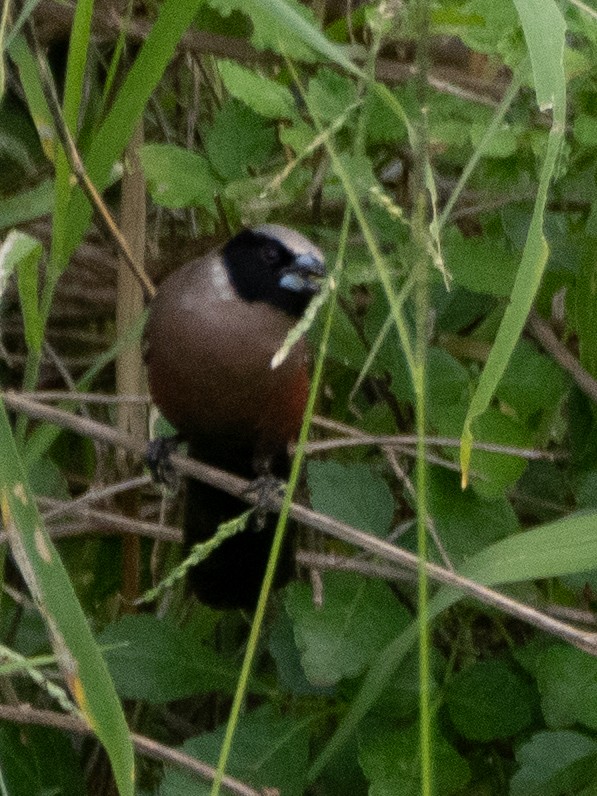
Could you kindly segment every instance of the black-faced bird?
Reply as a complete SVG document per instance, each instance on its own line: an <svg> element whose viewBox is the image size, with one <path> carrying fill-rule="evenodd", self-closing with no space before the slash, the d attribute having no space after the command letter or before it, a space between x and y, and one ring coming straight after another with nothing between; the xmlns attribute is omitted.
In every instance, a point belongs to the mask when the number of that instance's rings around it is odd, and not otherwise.
<svg viewBox="0 0 597 796"><path fill-rule="evenodd" d="M288 445L298 437L309 389L305 340L295 345L283 363L273 369L272 359L318 289L325 270L322 252L300 233L279 225L267 224L240 232L220 249L180 267L161 284L151 306L146 332L146 358L151 396L165 417L189 443L189 456L252 480L265 476L286 480L289 473ZM216 608L255 608L277 521L272 513L263 518L253 514L246 530L224 541L212 554L190 571L190 585L201 601ZM219 524L240 515L247 507L240 499L193 479L188 479L184 519L184 550L213 536ZM287 541L278 565L276 585L283 585L293 572L292 545Z"/></svg>

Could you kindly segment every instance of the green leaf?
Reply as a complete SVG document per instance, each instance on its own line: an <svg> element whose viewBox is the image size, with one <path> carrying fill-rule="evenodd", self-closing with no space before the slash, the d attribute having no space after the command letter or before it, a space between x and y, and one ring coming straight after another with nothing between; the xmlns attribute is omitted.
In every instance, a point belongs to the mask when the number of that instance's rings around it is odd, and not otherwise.
<svg viewBox="0 0 597 796"><path fill-rule="evenodd" d="M97 639L98 644L106 647L104 656L117 690L122 698L141 700L157 704L196 694L218 691L233 694L238 677L238 668L210 648L199 643L193 634L174 626L171 622L146 614L125 616L105 629Z"/></svg>
<svg viewBox="0 0 597 796"><path fill-rule="evenodd" d="M343 114L349 106L354 104L357 98L357 90L354 81L329 69L320 68L315 76L309 80L306 101L311 113L322 122L332 122Z"/></svg>
<svg viewBox="0 0 597 796"><path fill-rule="evenodd" d="M279 717L269 704L241 716L235 734L235 741L230 754L227 773L258 789L271 789L286 796L303 796L304 792L311 718ZM169 768L160 789L161 796L210 796L211 786L175 769ZM225 730L223 726L214 731L185 741L182 751L212 765L216 765Z"/></svg>
<svg viewBox="0 0 597 796"><path fill-rule="evenodd" d="M447 686L446 701L450 717L459 732L469 740L485 742L510 737L522 731L531 724L533 717L533 702L531 689L523 679L512 671L504 662L497 660L479 661L457 674Z"/></svg>
<svg viewBox="0 0 597 796"><path fill-rule="evenodd" d="M552 728L563 728L581 724L593 730L597 729L597 659L578 649L561 645L554 645L539 655L537 666L537 683L541 696L542 709L547 725Z"/></svg>
<svg viewBox="0 0 597 796"><path fill-rule="evenodd" d="M238 10L250 17L253 27L251 42L259 50L269 49L289 56L298 61L314 61L314 55L310 46L318 42L324 45L328 43L318 29L316 17L311 9L294 0L283 0L274 4L257 0L210 0L210 4L221 14L228 15L234 10Z"/></svg>
<svg viewBox="0 0 597 796"><path fill-rule="evenodd" d="M437 533L454 564L472 556L491 544L517 531L519 526L515 513L506 495L493 499L487 499L477 494L475 490L461 490L457 474L449 472L442 468L434 467L429 470L428 503L429 511L433 519Z"/></svg>
<svg viewBox="0 0 597 796"><path fill-rule="evenodd" d="M289 118L296 115L296 107L294 99L288 88L256 73L250 69L230 60L223 60L218 62L218 70L228 92L235 98L244 103L256 113L271 119Z"/></svg>
<svg viewBox="0 0 597 796"><path fill-rule="evenodd" d="M0 727L0 763L3 783L7 792L11 796L29 796L40 792L41 786L40 773L35 763L35 758L21 733L21 728L17 725L2 723Z"/></svg>
<svg viewBox="0 0 597 796"><path fill-rule="evenodd" d="M531 740L520 747L516 755L520 768L511 779L510 796L562 796L562 794L577 793L581 787L595 781L597 773L597 742L593 739L576 732L569 731L539 732L532 736Z"/></svg>
<svg viewBox="0 0 597 796"><path fill-rule="evenodd" d="M576 115L573 124L573 132L575 139L583 146L592 149L597 147L597 117L586 114L580 113Z"/></svg>
<svg viewBox="0 0 597 796"><path fill-rule="evenodd" d="M496 498L504 494L507 489L517 482L527 467L527 462L520 457L474 449L470 461L471 470L474 474L473 487L478 494L490 499ZM491 406L476 422L476 440L506 446L531 447L533 439L529 430L524 426ZM440 433L455 436L461 427L462 407L449 408L436 422ZM449 451L450 455L457 455L457 452Z"/></svg>
<svg viewBox="0 0 597 796"><path fill-rule="evenodd" d="M279 687L294 694L321 694L323 690L312 685L307 679L301 665L300 653L296 645L293 630L293 626L287 611L283 609L278 610L270 633L268 648L270 653L275 661L277 670Z"/></svg>
<svg viewBox="0 0 597 796"><path fill-rule="evenodd" d="M521 129L515 129L506 123L502 123L502 125L483 146L481 153L484 157L493 158L508 158L516 154L518 147L518 135ZM487 129L486 123L474 123L470 126L469 133L472 145L475 149L481 144Z"/></svg>
<svg viewBox="0 0 597 796"><path fill-rule="evenodd" d="M369 726L361 732L359 747L359 760L366 776L370 782L369 796L420 796L422 785L420 774L420 735L418 725L413 725L405 729L390 729L383 727ZM470 770L467 763L435 728L432 737L434 780L434 792L447 796L461 791L470 779Z"/></svg>
<svg viewBox="0 0 597 796"><path fill-rule="evenodd" d="M219 187L206 158L189 150L170 144L150 144L142 147L139 152L140 159L152 197L157 204L171 208L179 208L191 206L201 206L213 215L218 215L214 199Z"/></svg>
<svg viewBox="0 0 597 796"><path fill-rule="evenodd" d="M53 794L64 796L80 796L87 791L78 760L72 742L67 735L51 728L2 723L0 727L0 766L5 792L13 796L49 796Z"/></svg>
<svg viewBox="0 0 597 796"><path fill-rule="evenodd" d="M481 552L463 566L461 572L466 576L477 580L486 585L534 580L590 571L597 568L597 539L594 532L597 512L588 511L576 513L502 540Z"/></svg>
<svg viewBox="0 0 597 796"><path fill-rule="evenodd" d="M38 272L39 264L43 250L42 244L36 239L18 230L13 230L9 234L0 248L0 295L2 294L6 281L12 272L16 268L18 288L25 329L25 337L28 348L36 353L40 352L43 339L44 327L39 308L38 291Z"/></svg>
<svg viewBox="0 0 597 796"><path fill-rule="evenodd" d="M597 266L593 251L582 258L577 276L575 294L576 325L579 341L581 363L593 377L597 379Z"/></svg>
<svg viewBox="0 0 597 796"><path fill-rule="evenodd" d="M373 171L373 165L370 159L363 155L355 155L347 153L343 153L338 156L338 160L345 173L349 174L355 191L357 195L362 198L369 197L371 190L379 185Z"/></svg>
<svg viewBox="0 0 597 796"><path fill-rule="evenodd" d="M531 60L538 106L542 110L551 109L565 100L565 80L563 65L566 25L564 18L555 0L514 0L522 25Z"/></svg>
<svg viewBox="0 0 597 796"><path fill-rule="evenodd" d="M393 595L388 585L380 581L368 580L356 574L328 572L324 578L324 601L322 607L314 607L311 590L306 584L293 583L286 589L285 604L289 615L293 621L296 643L301 655L302 665L309 682L320 687L334 685L342 679L356 677L371 663L387 643L404 629L409 620L408 614Z"/></svg>
<svg viewBox="0 0 597 796"><path fill-rule="evenodd" d="M447 234L443 246L443 250L447 268L456 283L474 292L506 297L510 295L515 281L519 262L518 255L509 250L501 239L488 239L465 238L455 230Z"/></svg>
<svg viewBox="0 0 597 796"><path fill-rule="evenodd" d="M152 93L170 62L184 32L196 16L198 10L205 0L165 0L159 6L157 18L142 46L132 67L127 74L107 116L91 143L85 162L89 177L101 192L109 183L114 163L120 157L138 122ZM77 189L73 192L68 211L68 228L69 232L64 251L60 252L59 263L64 266L81 241L91 218L91 207L83 192Z"/></svg>
<svg viewBox="0 0 597 796"><path fill-rule="evenodd" d="M378 536L384 536L389 532L394 510L394 499L386 481L368 465L363 463L342 464L335 461L309 461L307 467L307 476L312 505L315 510L330 515L343 522Z"/></svg>
<svg viewBox="0 0 597 796"><path fill-rule="evenodd" d="M449 406L461 404L468 395L470 388L470 378L468 370L456 359L444 350L436 347L430 346L428 350L427 367L427 383L429 411L431 419L441 415Z"/></svg>
<svg viewBox="0 0 597 796"><path fill-rule="evenodd" d="M25 190L7 198L0 198L0 230L4 229L33 220L52 211L54 194L53 189L53 184L51 180L45 180L33 188Z"/></svg>
<svg viewBox="0 0 597 796"><path fill-rule="evenodd" d="M206 152L211 164L225 180L234 180L247 173L250 167L257 168L263 165L273 151L275 144L275 135L272 127L264 122L263 118L246 106L236 100L228 100L216 115L212 127L206 132L205 139Z"/></svg>
<svg viewBox="0 0 597 796"><path fill-rule="evenodd" d="M3 520L13 555L32 595L41 606L51 640L66 681L85 719L104 746L109 756L121 796L132 796L134 789L134 755L126 721L105 664L96 645L74 590L54 545L43 527L12 433L4 405L0 401L0 495Z"/></svg>
<svg viewBox="0 0 597 796"><path fill-rule="evenodd" d="M561 368L550 358L540 353L533 344L525 340L520 340L515 349L502 379L496 391L496 396L515 410L520 420L526 423L534 414L543 411L555 411L564 395L567 385L567 380Z"/></svg>
<svg viewBox="0 0 597 796"><path fill-rule="evenodd" d="M467 485L474 432L473 426L488 407L520 335L540 284L549 254L549 250L543 229L549 185L554 175L563 144L566 118L566 85L562 59L564 44L565 24L554 0L514 0L521 18L533 66L538 105L543 108L553 108L552 122L545 156L541 169L539 185L528 234L513 289L493 346L468 410L462 430L460 460L463 477L463 487ZM545 75L539 72L541 65L545 65Z"/></svg>

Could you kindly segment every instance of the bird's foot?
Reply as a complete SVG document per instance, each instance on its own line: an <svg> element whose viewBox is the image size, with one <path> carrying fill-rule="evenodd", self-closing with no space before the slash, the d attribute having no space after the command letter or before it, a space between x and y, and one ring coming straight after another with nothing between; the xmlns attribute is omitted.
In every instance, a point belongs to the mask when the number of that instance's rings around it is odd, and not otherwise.
<svg viewBox="0 0 597 796"><path fill-rule="evenodd" d="M174 452L182 441L181 435L175 435L169 437L159 436L149 442L147 447L146 456L147 465L155 482L160 484L173 485L175 481L175 475L170 458L171 454Z"/></svg>
<svg viewBox="0 0 597 796"><path fill-rule="evenodd" d="M244 493L247 496L255 499L257 529L261 530L265 523L266 517L268 513L276 510L278 501L284 496L286 488L286 483L282 480L270 474L259 476L250 483Z"/></svg>

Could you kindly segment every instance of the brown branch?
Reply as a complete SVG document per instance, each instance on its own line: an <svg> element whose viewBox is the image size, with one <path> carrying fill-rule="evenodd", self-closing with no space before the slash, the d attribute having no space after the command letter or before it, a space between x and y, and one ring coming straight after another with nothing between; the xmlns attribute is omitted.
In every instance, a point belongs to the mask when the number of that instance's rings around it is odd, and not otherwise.
<svg viewBox="0 0 597 796"><path fill-rule="evenodd" d="M539 610L519 602L501 593L428 561L425 565L429 577L444 585L455 587L484 604L497 608L514 617L554 635L591 654L597 655L597 634L578 629L548 616ZM316 530L362 549L389 562L396 564L412 572L418 572L419 558L409 551L391 544L385 540L297 504L292 504L290 514L294 519ZM145 456L145 447L129 435L119 432L111 427L36 402L9 391L0 394L8 406L29 416L123 448L141 457ZM238 497L250 503L257 499L255 493L248 490L249 482L244 479L176 453L171 456L172 467L183 475L195 478ZM271 509L279 509L282 500L272 497L270 503Z"/></svg>
<svg viewBox="0 0 597 796"><path fill-rule="evenodd" d="M314 417L313 425L350 436L333 439L319 440L308 443L307 452L312 453L339 448L350 448L360 445L377 445L382 446L417 445L417 434L394 434L384 435L366 434L359 429L324 417ZM492 442L473 442L473 448L490 453L500 453L510 456L517 456L523 459L555 461L564 458L563 454L550 451L539 451L532 448L519 448L514 445L498 445ZM455 437L431 437L425 437L425 445L435 447L460 448L460 440Z"/></svg>
<svg viewBox="0 0 597 796"><path fill-rule="evenodd" d="M0 719L19 724L51 727L78 735L93 735L92 731L85 722L75 717L48 710L39 710L22 703L18 706L0 705ZM131 739L136 750L140 754L151 759L161 761L180 768L205 780L213 781L216 773L215 768L189 755L167 746L147 737L131 732ZM224 776L222 783L230 792L240 796L263 796L263 791L259 791L230 776Z"/></svg>

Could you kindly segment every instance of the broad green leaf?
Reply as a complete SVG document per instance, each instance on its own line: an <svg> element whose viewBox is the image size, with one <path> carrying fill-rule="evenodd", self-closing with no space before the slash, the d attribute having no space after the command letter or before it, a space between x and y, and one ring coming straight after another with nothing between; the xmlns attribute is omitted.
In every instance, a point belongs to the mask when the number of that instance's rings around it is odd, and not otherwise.
<svg viewBox="0 0 597 796"><path fill-rule="evenodd" d="M597 511L576 514L510 537L487 548L469 560L460 570L461 574L489 586L558 576L597 568L597 537L595 533ZM363 685L332 738L313 764L309 773L309 781L313 782L319 775L331 757L336 755L380 696L406 655L418 639L418 622L413 622L401 635L392 640L380 654L365 677ZM442 587L430 603L428 610L428 622L432 621L449 607L459 601L462 595L457 589Z"/></svg>
<svg viewBox="0 0 597 796"><path fill-rule="evenodd" d="M516 154L518 147L518 136L521 131L520 128L516 129L503 122L501 127L493 133L491 137L483 146L480 153L483 157L494 158L508 158ZM483 123L474 123L470 126L469 133L472 145L476 148L481 145L486 131L486 125Z"/></svg>
<svg viewBox="0 0 597 796"><path fill-rule="evenodd" d="M496 391L497 398L516 411L518 418L526 423L537 413L542 411L555 412L567 388L567 380L561 368L549 357L539 352L532 343L521 339L515 349L503 377Z"/></svg>
<svg viewBox="0 0 597 796"><path fill-rule="evenodd" d="M0 726L0 764L5 792L13 796L28 796L40 792L42 785L39 771L35 763L35 752L30 749L28 744L22 734L22 728L17 725L2 722Z"/></svg>
<svg viewBox="0 0 597 796"><path fill-rule="evenodd" d="M271 49L299 61L315 61L313 49L347 68L357 71L341 46L331 43L320 31L313 11L295 0L279 0L275 4L265 0L210 0L218 12L225 15L229 14L236 9L249 16L253 25L252 42L257 49Z"/></svg>
<svg viewBox="0 0 597 796"><path fill-rule="evenodd" d="M235 664L208 647L199 643L193 635L163 619L146 614L123 617L103 630L96 642L105 648L104 656L118 692L122 698L140 700L155 704L171 701L195 694L222 691L229 694L233 693L238 677L238 669Z"/></svg>
<svg viewBox="0 0 597 796"><path fill-rule="evenodd" d="M87 791L78 758L70 738L67 734L51 728L4 723L0 725L0 768L6 791L11 796L49 796L53 794L64 796L80 796Z"/></svg>
<svg viewBox="0 0 597 796"><path fill-rule="evenodd" d="M218 62L218 70L228 92L235 98L249 106L254 112L267 118L275 119L288 118L296 115L296 107L294 99L290 91L287 87L260 75L250 69L230 60L223 60Z"/></svg>
<svg viewBox="0 0 597 796"><path fill-rule="evenodd" d="M517 751L516 757L520 767L512 778L510 788L510 796L561 796L566 793L578 793L581 787L591 784L595 786L597 779L597 743L594 739L573 731L559 731L557 732L539 732L534 734L529 741L521 746ZM593 787L589 792L595 792Z"/></svg>
<svg viewBox="0 0 597 796"><path fill-rule="evenodd" d="M584 147L591 148L597 147L597 117L583 113L579 113L575 117L573 124L573 131L575 139Z"/></svg>
<svg viewBox="0 0 597 796"><path fill-rule="evenodd" d="M389 532L394 510L394 499L386 481L368 465L363 463L344 464L334 461L309 461L308 466L308 483L313 508L321 513L330 515L341 521L379 536L384 536Z"/></svg>
<svg viewBox="0 0 597 796"><path fill-rule="evenodd" d="M446 236L443 249L447 266L456 284L475 292L505 297L510 295L515 281L519 260L518 255L509 250L501 240L466 238L455 231Z"/></svg>
<svg viewBox="0 0 597 796"><path fill-rule="evenodd" d="M534 702L532 690L522 677L514 673L506 664L499 660L488 660L478 662L454 676L447 686L446 703L450 717L459 732L469 740L485 742L517 735L532 723Z"/></svg>
<svg viewBox="0 0 597 796"><path fill-rule="evenodd" d="M84 717L107 751L121 796L132 796L134 789L134 755L126 721L105 664L94 641L88 625L71 583L53 543L44 529L18 453L3 404L0 404L0 495L3 520L13 555L35 601L41 606L55 652L67 684Z"/></svg>
<svg viewBox="0 0 597 796"><path fill-rule="evenodd" d="M286 610L282 608L277 611L274 623L270 631L268 649L276 664L278 687L293 694L316 694L327 693L324 689L318 688L311 684L306 677L301 664L300 654L295 641L292 622Z"/></svg>
<svg viewBox="0 0 597 796"><path fill-rule="evenodd" d="M310 586L293 582L286 590L285 606L294 624L294 632L297 646L301 654L302 665L309 682L320 687L334 685L342 679L356 677L373 661L389 640L401 632L408 622L408 614L396 599L386 583L365 579L355 574L328 572L323 580L324 596L323 607L314 606Z"/></svg>
<svg viewBox="0 0 597 796"><path fill-rule="evenodd" d="M541 695L541 704L546 723L551 728L558 729L582 725L592 730L597 729L597 659L581 650L559 644L553 646L539 654L536 670L538 687Z"/></svg>
<svg viewBox="0 0 597 796"><path fill-rule="evenodd" d="M343 114L349 106L353 105L357 98L356 86L353 80L327 68L320 68L315 76L309 81L306 100L311 113L322 121L327 123L332 122Z"/></svg>
<svg viewBox="0 0 597 796"><path fill-rule="evenodd" d="M517 531L519 526L515 513L508 499L504 495L494 499L487 499L481 496L474 490L460 490L457 475L439 467L430 468L428 483L428 507L438 535L449 555L452 562L456 565L476 554L489 545Z"/></svg>
<svg viewBox="0 0 597 796"><path fill-rule="evenodd" d="M142 147L138 153L153 200L159 205L171 208L180 208L192 206L201 206L213 215L218 215L214 199L219 187L206 158L189 150L170 144L149 144Z"/></svg>
<svg viewBox="0 0 597 796"><path fill-rule="evenodd" d="M473 485L477 493L489 499L496 498L504 494L506 490L516 483L527 467L527 460L517 456L474 449L470 459L471 470L475 474ZM491 406L476 422L476 437L478 441L506 446L532 447L534 437L526 426ZM435 418L440 433L450 436L457 436L461 421L463 406L450 408L440 417ZM457 451L450 450L449 455L457 455Z"/></svg>
<svg viewBox="0 0 597 796"><path fill-rule="evenodd" d="M587 511L576 513L555 521L507 538L484 550L468 562L461 570L462 574L488 585L541 579L588 571L597 568L597 535L595 531L597 512Z"/></svg>
<svg viewBox="0 0 597 796"><path fill-rule="evenodd" d="M226 180L234 180L247 173L250 167L258 168L262 166L274 149L275 143L275 133L270 124L245 105L235 100L228 100L216 114L213 125L207 130L205 137L206 153L213 168Z"/></svg>
<svg viewBox="0 0 597 796"><path fill-rule="evenodd" d="M230 755L227 773L258 789L271 789L286 796L304 796L311 718L279 717L269 704L241 715L235 735L235 742ZM211 789L210 784L198 780L178 770L169 768L160 788L161 796L183 796L191 793L195 796L209 796ZM224 735L225 727L223 726L214 731L186 741L181 750L211 765L216 764Z"/></svg>
<svg viewBox="0 0 597 796"><path fill-rule="evenodd" d="M427 360L427 392L430 418L435 422L435 418L441 415L448 407L461 404L469 394L470 386L470 378L468 370L456 359L443 349L429 346Z"/></svg>
<svg viewBox="0 0 597 796"><path fill-rule="evenodd" d="M421 793L419 731L417 724L401 729L391 729L374 725L362 730L359 745L359 760L370 785L369 796L417 796ZM467 763L436 728L432 736L435 792L444 796L461 792L470 778L470 770Z"/></svg>

